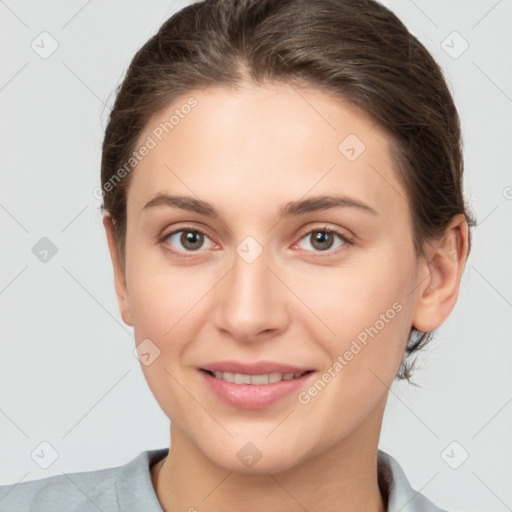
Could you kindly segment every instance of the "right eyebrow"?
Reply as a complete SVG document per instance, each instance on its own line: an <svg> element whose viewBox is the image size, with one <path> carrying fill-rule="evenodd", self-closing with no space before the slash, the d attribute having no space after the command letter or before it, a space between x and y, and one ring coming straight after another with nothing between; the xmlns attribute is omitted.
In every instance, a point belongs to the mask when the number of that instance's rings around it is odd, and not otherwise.
<svg viewBox="0 0 512 512"><path fill-rule="evenodd" d="M190 197L184 196L179 196L164 194L159 194L143 206L142 211L148 211L153 208L164 207L173 207L195 212L207 216L217 218L221 217L220 213L210 204L204 201Z"/></svg>

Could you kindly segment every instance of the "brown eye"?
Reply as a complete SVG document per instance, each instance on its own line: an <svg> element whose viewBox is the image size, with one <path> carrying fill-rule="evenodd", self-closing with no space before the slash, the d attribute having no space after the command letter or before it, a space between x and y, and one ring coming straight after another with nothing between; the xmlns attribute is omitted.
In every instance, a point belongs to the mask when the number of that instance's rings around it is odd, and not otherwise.
<svg viewBox="0 0 512 512"><path fill-rule="evenodd" d="M350 240L342 234L334 230L326 228L321 229L316 229L309 232L304 236L296 246L303 249L314 252L323 252L334 253L337 248L346 245L350 245Z"/></svg>
<svg viewBox="0 0 512 512"><path fill-rule="evenodd" d="M190 250L194 250L199 249L202 245L204 241L204 236L202 233L190 231L183 231L180 238L180 242L185 249Z"/></svg>
<svg viewBox="0 0 512 512"><path fill-rule="evenodd" d="M187 229L182 229L172 232L165 236L163 240L177 252L197 252L201 249L211 247L214 245L207 235L197 230ZM209 246L204 243L208 241Z"/></svg>
<svg viewBox="0 0 512 512"><path fill-rule="evenodd" d="M322 231L314 231L310 233L311 241L311 245L316 249L321 251L326 250L331 248L334 242L334 235L332 232Z"/></svg>

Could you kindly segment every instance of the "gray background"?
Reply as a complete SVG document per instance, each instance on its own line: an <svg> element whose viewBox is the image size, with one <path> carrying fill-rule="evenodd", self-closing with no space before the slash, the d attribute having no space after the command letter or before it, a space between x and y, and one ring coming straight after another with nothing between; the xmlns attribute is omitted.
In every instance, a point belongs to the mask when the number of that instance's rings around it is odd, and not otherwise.
<svg viewBox="0 0 512 512"><path fill-rule="evenodd" d="M135 52L182 3L170 1L26 1L0 0L1 71L0 80L1 123L0 258L1 355L0 360L0 484L37 479L56 474L116 466L128 462L142 450L169 446L168 422L148 388L133 352L133 332L120 318L114 292L112 272L99 209L93 190L99 185L100 145L113 92ZM512 7L511 0L435 1L388 0L384 3L395 11L442 65L459 109L464 131L467 197L479 221L456 308L420 361L416 379L421 388L398 383L391 389L380 445L400 462L414 487L446 509L483 512L512 510L512 373L510 369L512 350L512 178L511 167L512 69L510 60ZM57 247L56 255L49 252L44 263L31 250L45 236ZM39 53L51 50L52 39L59 43L56 52L44 59ZM43 441L54 447L57 457L52 464L52 450ZM35 456L43 450L47 459Z"/></svg>

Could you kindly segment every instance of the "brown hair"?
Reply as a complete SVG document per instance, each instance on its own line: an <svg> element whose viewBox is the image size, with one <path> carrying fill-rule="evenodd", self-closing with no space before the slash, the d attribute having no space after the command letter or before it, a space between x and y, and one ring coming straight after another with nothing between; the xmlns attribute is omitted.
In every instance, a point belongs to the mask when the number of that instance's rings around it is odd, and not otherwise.
<svg viewBox="0 0 512 512"><path fill-rule="evenodd" d="M462 189L463 162L460 124L458 114L440 67L425 48L390 10L373 0L204 0L187 6L169 18L135 55L119 88L104 137L101 170L103 200L102 209L111 215L122 260L124 266L126 226L126 196L134 164L127 167L139 137L151 118L178 96L196 88L217 84L235 88L245 81L262 84L278 81L321 90L356 105L372 116L389 133L392 142L391 154L396 164L397 175L407 191L413 227L414 247L418 255L424 255L425 243L441 237L455 215L464 214L470 228L476 223L465 204ZM422 348L431 338L432 332L421 333L413 329L397 378L410 378L412 367L409 356Z"/></svg>

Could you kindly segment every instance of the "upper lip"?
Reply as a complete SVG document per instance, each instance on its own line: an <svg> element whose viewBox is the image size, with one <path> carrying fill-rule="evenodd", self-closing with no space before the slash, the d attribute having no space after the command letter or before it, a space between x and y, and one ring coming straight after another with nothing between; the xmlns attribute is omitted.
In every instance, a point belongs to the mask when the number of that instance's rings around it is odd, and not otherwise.
<svg viewBox="0 0 512 512"><path fill-rule="evenodd" d="M244 363L233 361L221 361L204 365L199 368L213 372L217 371L251 375L262 375L272 373L304 373L312 370L309 368L302 367L286 364L266 361L251 363Z"/></svg>

